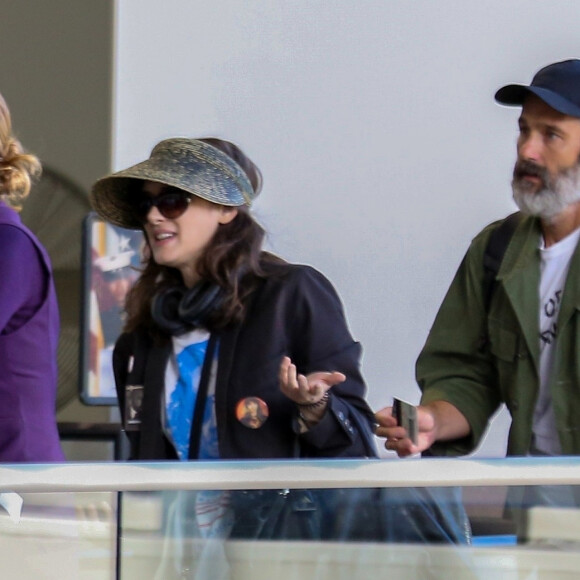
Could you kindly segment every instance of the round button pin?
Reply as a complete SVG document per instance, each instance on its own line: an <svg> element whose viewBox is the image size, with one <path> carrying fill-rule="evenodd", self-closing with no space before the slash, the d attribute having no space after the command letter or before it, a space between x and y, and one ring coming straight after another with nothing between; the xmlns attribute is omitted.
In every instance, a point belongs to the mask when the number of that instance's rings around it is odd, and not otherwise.
<svg viewBox="0 0 580 580"><path fill-rule="evenodd" d="M236 417L243 425L249 428L256 429L260 428L265 422L269 415L269 410L267 405L260 397L247 397L242 399L237 403L236 410Z"/></svg>

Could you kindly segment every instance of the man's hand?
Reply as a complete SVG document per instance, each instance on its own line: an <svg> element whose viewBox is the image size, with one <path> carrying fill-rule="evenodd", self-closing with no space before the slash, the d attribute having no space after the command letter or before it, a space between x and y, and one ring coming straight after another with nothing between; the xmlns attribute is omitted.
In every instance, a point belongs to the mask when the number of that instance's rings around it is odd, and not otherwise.
<svg viewBox="0 0 580 580"><path fill-rule="evenodd" d="M392 407L386 407L374 414L378 425L375 435L386 438L385 449L395 451L401 458L428 450L435 441L441 441L459 439L465 437L470 434L471 428L464 416L457 408L445 401L435 401L425 405L417 406L418 444L414 446L404 428L397 425L396 419L392 415Z"/></svg>
<svg viewBox="0 0 580 580"><path fill-rule="evenodd" d="M405 429L397 424L396 418L392 416L392 407L389 406L382 409L375 414L375 418L378 426L375 432L377 436L386 438L385 447L388 450L394 451L401 457L405 457L419 453L429 448L435 440L435 420L433 414L427 407L417 406L417 418L418 432L417 445L414 445Z"/></svg>

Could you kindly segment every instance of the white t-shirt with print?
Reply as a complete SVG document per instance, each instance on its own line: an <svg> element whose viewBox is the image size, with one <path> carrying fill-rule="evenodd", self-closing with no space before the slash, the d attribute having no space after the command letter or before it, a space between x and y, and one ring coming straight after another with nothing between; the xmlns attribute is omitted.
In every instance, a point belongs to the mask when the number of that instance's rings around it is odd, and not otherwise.
<svg viewBox="0 0 580 580"><path fill-rule="evenodd" d="M556 428L550 390L550 382L552 374L555 349L558 333L558 318L563 293L571 258L580 239L580 228L552 246L546 248L542 239L540 247L540 285L539 290L540 310L539 314L540 366L540 388L533 419L534 446L536 451L550 455L557 455L561 453L561 448Z"/></svg>

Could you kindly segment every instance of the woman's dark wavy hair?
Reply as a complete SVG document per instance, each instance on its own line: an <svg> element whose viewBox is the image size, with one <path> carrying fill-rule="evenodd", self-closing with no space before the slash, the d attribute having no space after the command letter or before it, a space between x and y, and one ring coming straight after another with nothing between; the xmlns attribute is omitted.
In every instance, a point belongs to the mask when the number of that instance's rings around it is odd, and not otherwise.
<svg viewBox="0 0 580 580"><path fill-rule="evenodd" d="M255 287L259 279L267 276L262 266L266 262L283 262L280 258L261 251L266 232L253 217L246 206L238 206L236 217L228 223L221 224L197 263L197 272L202 279L216 283L224 292L225 298L220 309L209 320L210 331L243 321L246 309L245 300ZM128 294L126 302L127 319L123 331L130 332L140 327L146 328L153 337L161 339L167 336L154 323L151 313L151 303L156 293L169 287L183 285L181 274L177 269L157 264L153 259L147 245L145 249L144 267L140 276ZM201 139L221 150L235 160L246 173L256 193L261 190L262 178L260 171L246 155L235 145L229 142L214 138Z"/></svg>

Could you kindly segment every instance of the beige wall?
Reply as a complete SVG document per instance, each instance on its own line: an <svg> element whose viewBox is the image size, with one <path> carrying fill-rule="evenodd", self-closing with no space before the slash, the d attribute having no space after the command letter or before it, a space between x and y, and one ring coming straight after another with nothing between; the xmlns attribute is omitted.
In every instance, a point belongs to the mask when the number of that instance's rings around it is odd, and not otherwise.
<svg viewBox="0 0 580 580"><path fill-rule="evenodd" d="M71 179L86 191L95 180L110 170L112 118L112 93L113 26L114 0L2 0L0 8L0 88L12 112L14 129L24 146L38 155L44 164ZM67 206L70 215L56 215L43 224L42 238L50 252L65 227L70 236L67 251L76 244L74 266L78 271L80 260L80 234L82 206L72 203ZM79 277L66 272L66 285L56 283L64 328L78 325L80 301ZM84 407L76 401L59 412L60 420L77 421L107 420L109 409ZM77 390L76 381L64 372L60 389ZM79 344L69 346L69 357L73 362ZM60 268L62 255L52 254L53 262Z"/></svg>
<svg viewBox="0 0 580 580"><path fill-rule="evenodd" d="M108 170L110 165L112 60L113 56L113 0L20 0L13 2L3 0L0 9L0 88L11 108L15 128L22 141L39 155L45 163L63 172L84 187L89 187L92 182Z"/></svg>

